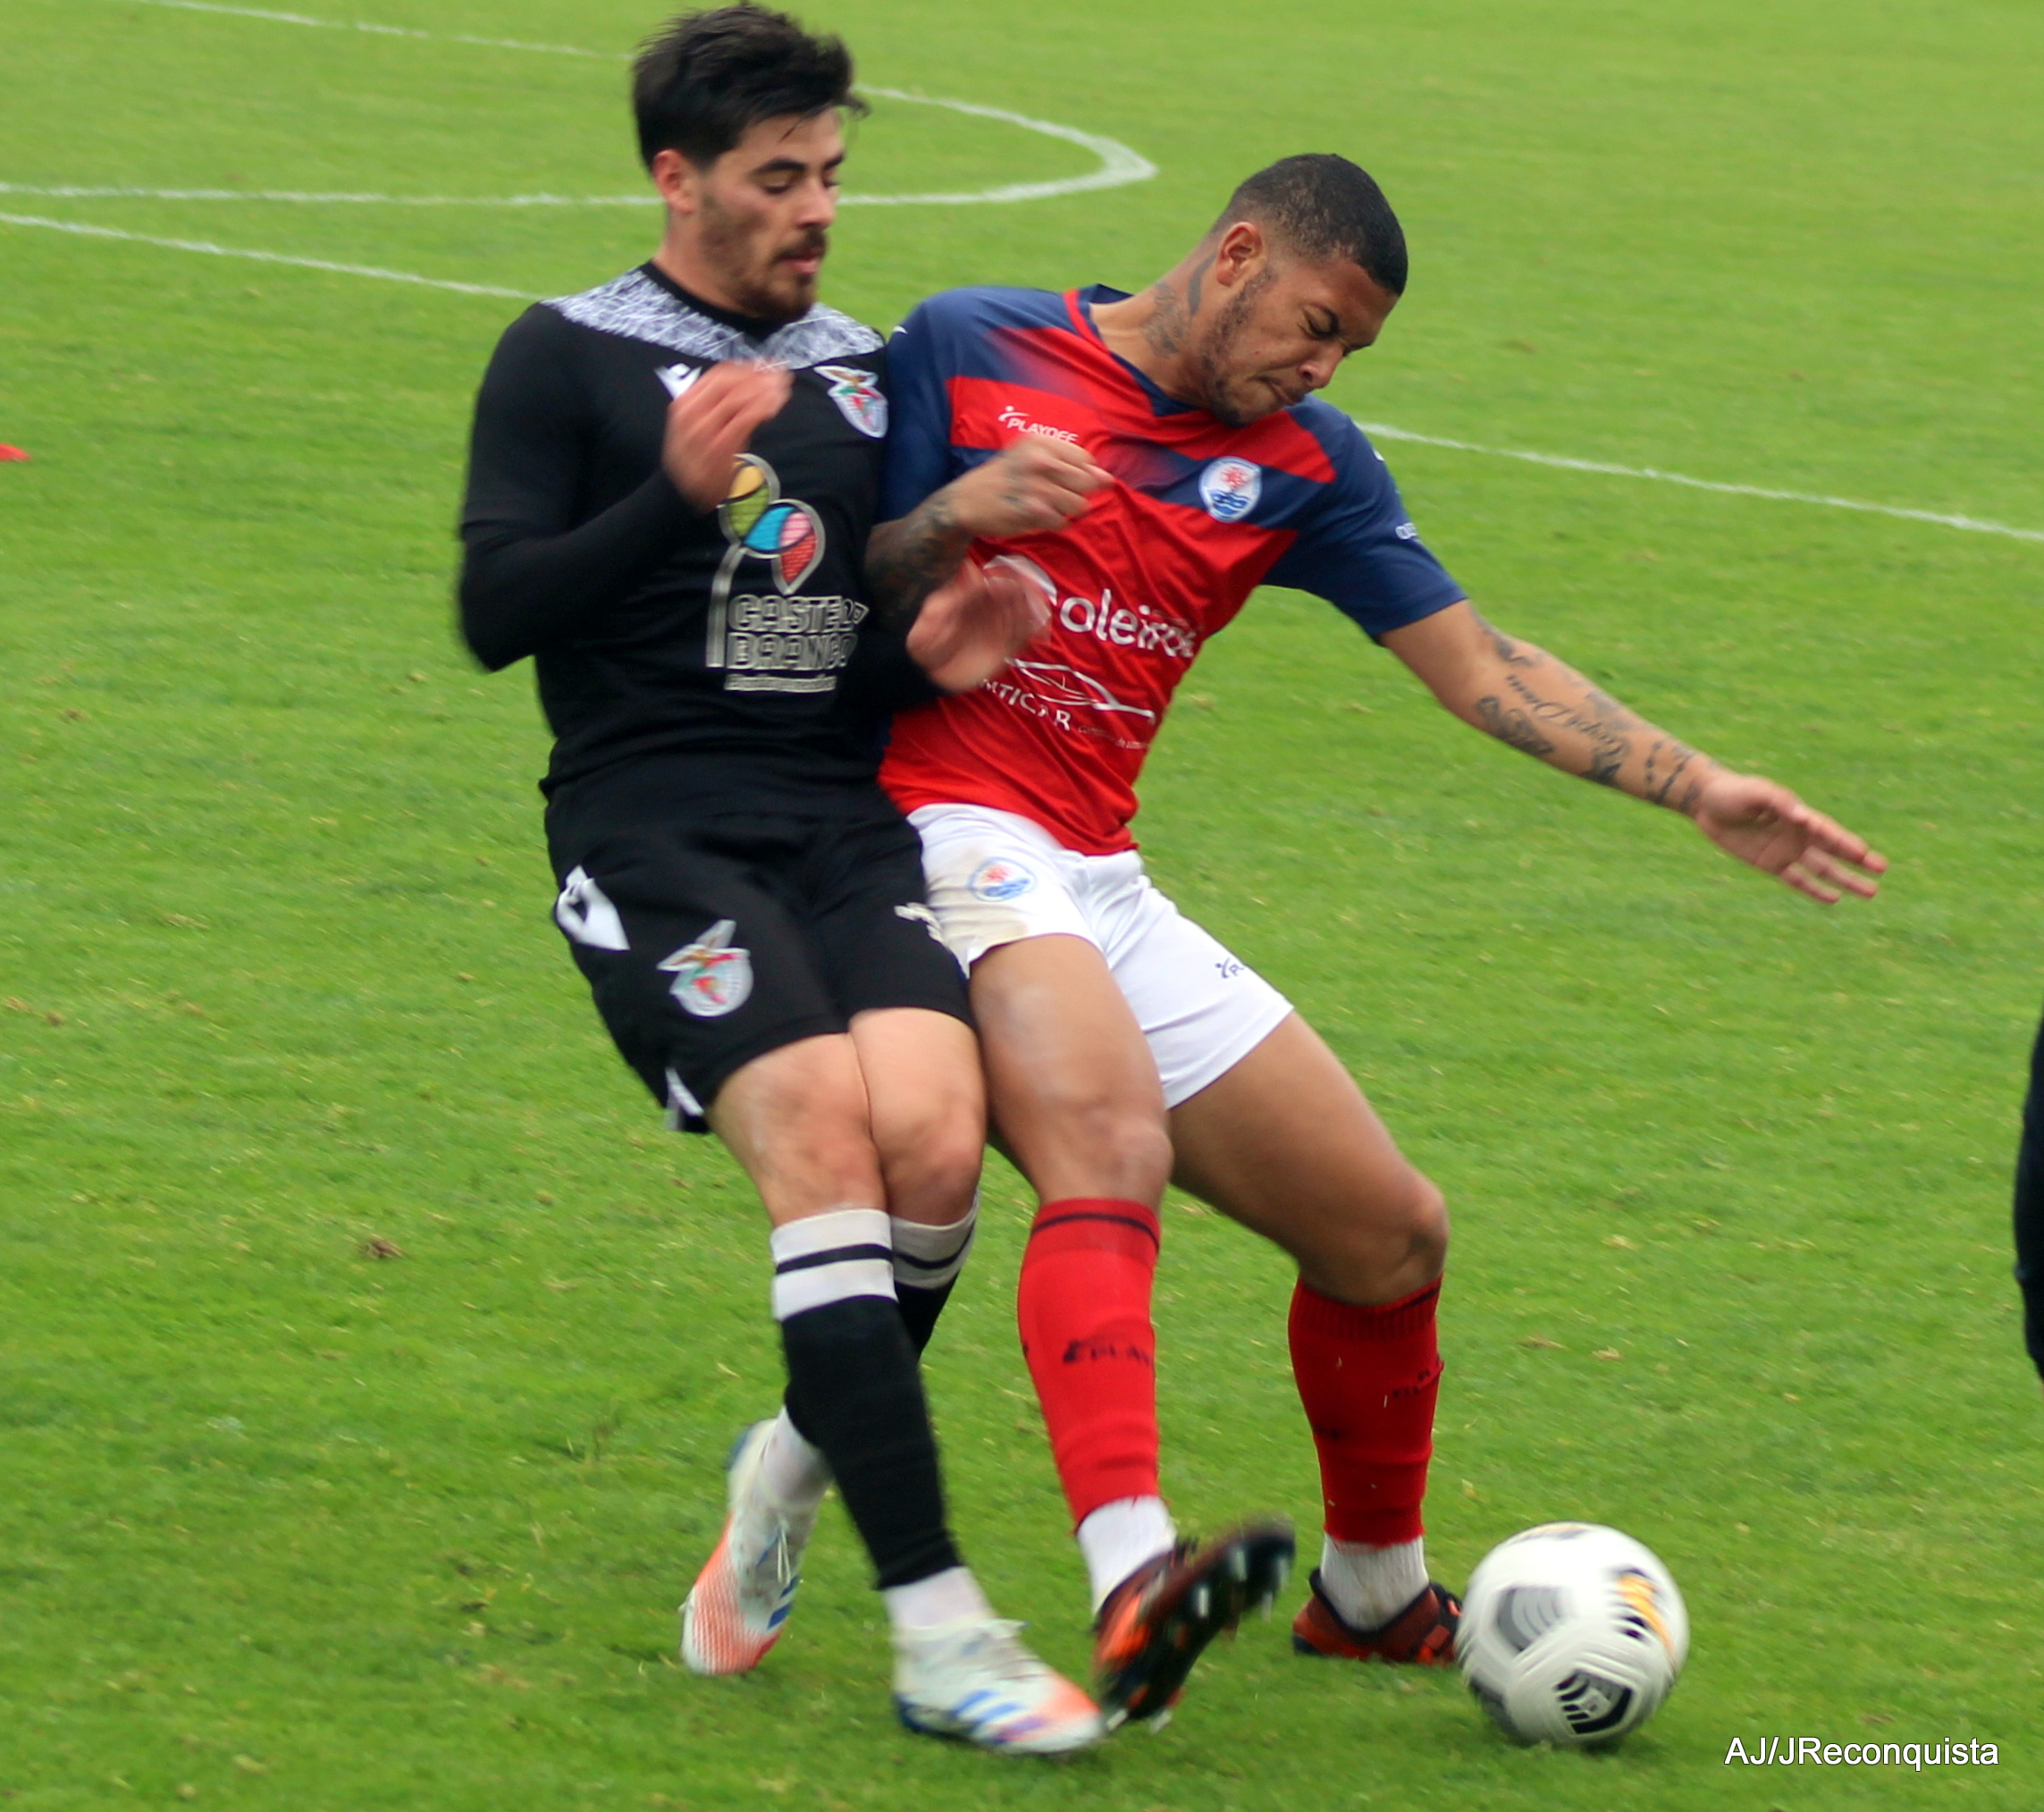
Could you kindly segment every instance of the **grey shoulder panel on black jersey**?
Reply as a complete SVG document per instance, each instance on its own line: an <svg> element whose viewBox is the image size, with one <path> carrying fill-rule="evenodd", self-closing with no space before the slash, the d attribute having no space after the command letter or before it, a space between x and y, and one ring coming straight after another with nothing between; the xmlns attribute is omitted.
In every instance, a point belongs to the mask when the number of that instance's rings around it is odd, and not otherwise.
<svg viewBox="0 0 2044 1812"><path fill-rule="evenodd" d="M551 299L545 305L569 321L598 331L646 342L707 362L737 358L769 358L795 368L805 368L828 359L869 353L883 345L882 335L837 309L818 303L805 315L758 341L694 310L637 269L577 295Z"/></svg>

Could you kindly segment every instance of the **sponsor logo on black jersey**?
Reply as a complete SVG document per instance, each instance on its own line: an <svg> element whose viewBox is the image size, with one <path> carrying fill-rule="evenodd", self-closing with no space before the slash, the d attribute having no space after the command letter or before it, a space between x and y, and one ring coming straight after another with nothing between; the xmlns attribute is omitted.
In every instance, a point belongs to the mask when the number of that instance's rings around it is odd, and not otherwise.
<svg viewBox="0 0 2044 1812"><path fill-rule="evenodd" d="M822 560L827 534L819 512L804 501L781 496L778 476L768 462L753 454L741 455L718 518L728 546L712 586L705 653L707 666L723 670L728 691L830 692L853 652L859 625L869 612L862 602L837 595L805 596L798 590ZM771 586L767 592L736 589L755 572Z"/></svg>

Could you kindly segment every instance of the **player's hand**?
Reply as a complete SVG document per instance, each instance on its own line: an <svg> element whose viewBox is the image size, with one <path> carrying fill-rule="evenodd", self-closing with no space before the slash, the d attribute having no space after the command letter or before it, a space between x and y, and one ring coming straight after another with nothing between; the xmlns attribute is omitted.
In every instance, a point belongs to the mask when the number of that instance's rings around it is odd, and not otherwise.
<svg viewBox="0 0 2044 1812"><path fill-rule="evenodd" d="M1706 781L1692 813L1702 832L1728 852L1823 904L1835 904L1844 892L1872 898L1878 889L1873 877L1886 871L1888 860L1836 822L1807 806L1791 791L1762 778L1720 771Z"/></svg>
<svg viewBox="0 0 2044 1812"><path fill-rule="evenodd" d="M672 400L667 413L661 464L677 492L694 508L705 513L717 508L728 495L737 458L747 447L754 432L786 404L793 379L786 368L761 362L728 361L713 366Z"/></svg>
<svg viewBox="0 0 2044 1812"><path fill-rule="evenodd" d="M1016 436L1003 451L948 486L948 511L956 527L976 538L998 539L1029 533L1056 531L1085 510L1093 493L1114 483L1112 476L1079 445L1025 432Z"/></svg>
<svg viewBox="0 0 2044 1812"><path fill-rule="evenodd" d="M928 595L906 639L909 653L936 685L951 693L970 690L993 676L1049 625L1049 602L1040 585L1014 562L1002 558L983 569L965 560L952 578Z"/></svg>

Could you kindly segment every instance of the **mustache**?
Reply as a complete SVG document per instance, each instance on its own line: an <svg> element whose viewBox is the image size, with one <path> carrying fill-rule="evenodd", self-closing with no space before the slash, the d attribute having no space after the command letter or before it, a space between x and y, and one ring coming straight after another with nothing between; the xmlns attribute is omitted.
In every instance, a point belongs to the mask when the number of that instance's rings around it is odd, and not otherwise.
<svg viewBox="0 0 2044 1812"><path fill-rule="evenodd" d="M820 228L808 229L776 253L777 259L796 258L826 254L828 249L829 237L827 230Z"/></svg>

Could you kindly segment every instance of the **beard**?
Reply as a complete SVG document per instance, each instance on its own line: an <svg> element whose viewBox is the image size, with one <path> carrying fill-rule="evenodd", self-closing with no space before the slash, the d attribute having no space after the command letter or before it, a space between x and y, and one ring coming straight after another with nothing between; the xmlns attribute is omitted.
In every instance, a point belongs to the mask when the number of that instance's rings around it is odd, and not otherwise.
<svg viewBox="0 0 2044 1812"><path fill-rule="evenodd" d="M1271 392L1232 368L1232 356L1247 330L1255 302L1275 278L1267 268L1250 279L1218 315L1196 351L1195 365L1205 408L1219 421L1230 427L1244 427L1284 406L1271 398Z"/></svg>
<svg viewBox="0 0 2044 1812"><path fill-rule="evenodd" d="M701 243L704 257L722 273L738 312L779 325L801 318L815 303L818 287L816 274L794 271L783 259L828 253L828 232L822 228L809 229L769 250L761 246L758 230L712 202L704 211Z"/></svg>

